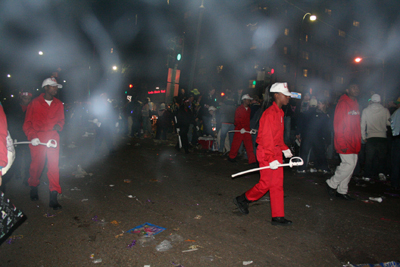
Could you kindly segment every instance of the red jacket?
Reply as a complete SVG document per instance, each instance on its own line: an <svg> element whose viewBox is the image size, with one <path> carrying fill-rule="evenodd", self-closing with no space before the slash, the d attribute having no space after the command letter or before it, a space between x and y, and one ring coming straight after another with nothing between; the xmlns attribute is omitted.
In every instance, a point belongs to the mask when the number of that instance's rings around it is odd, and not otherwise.
<svg viewBox="0 0 400 267"><path fill-rule="evenodd" d="M265 161L271 162L278 159L275 154L275 149L278 145L281 151L289 149L284 142L284 118L284 112L279 108L275 102L271 106L266 110L265 110L259 122L259 128L257 137L256 141L258 145L262 147L263 151L265 151Z"/></svg>
<svg viewBox="0 0 400 267"><path fill-rule="evenodd" d="M358 104L357 100L353 100L345 94L339 99L339 101L335 109L334 120L334 142L337 153L342 154L358 154L361 148L361 140L360 113ZM347 151L343 153L342 149L347 149Z"/></svg>
<svg viewBox="0 0 400 267"><path fill-rule="evenodd" d="M7 127L7 122L5 114L2 106L0 102L0 167L6 167L8 160L7 156L8 152L7 147L7 143L6 139L8 134ZM0 173L1 175L1 170Z"/></svg>
<svg viewBox="0 0 400 267"><path fill-rule="evenodd" d="M247 107L247 111L243 104L237 108L235 112L235 116L234 120L235 130L239 130L243 128L247 131L250 131L250 119L251 111L250 107Z"/></svg>
<svg viewBox="0 0 400 267"><path fill-rule="evenodd" d="M54 97L50 107L44 99L44 94L41 94L40 96L32 100L32 102L28 106L27 110L24 124L23 129L28 139L31 140L35 138L39 138L41 142L46 142L50 139L58 138L58 134L56 130L52 130L57 123L63 130L64 122L64 107L62 102Z"/></svg>

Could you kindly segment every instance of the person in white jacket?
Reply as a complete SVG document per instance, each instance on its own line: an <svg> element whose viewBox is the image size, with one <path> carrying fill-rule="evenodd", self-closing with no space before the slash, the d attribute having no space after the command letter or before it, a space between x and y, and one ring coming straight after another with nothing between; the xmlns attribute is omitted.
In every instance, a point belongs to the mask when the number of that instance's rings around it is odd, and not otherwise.
<svg viewBox="0 0 400 267"><path fill-rule="evenodd" d="M361 133L363 141L366 143L366 157L364 173L364 178L373 178L378 176L380 180L386 180L385 172L386 174L385 165L386 167L387 144L387 126L390 126L390 115L389 110L381 105L381 98L379 94L375 94L371 97L369 106L363 110L361 118Z"/></svg>

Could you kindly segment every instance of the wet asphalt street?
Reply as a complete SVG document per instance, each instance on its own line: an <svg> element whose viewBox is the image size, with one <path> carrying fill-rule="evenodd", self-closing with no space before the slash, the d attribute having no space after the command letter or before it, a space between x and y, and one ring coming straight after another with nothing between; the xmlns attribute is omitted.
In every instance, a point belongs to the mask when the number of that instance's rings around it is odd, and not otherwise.
<svg viewBox="0 0 400 267"><path fill-rule="evenodd" d="M40 201L32 202L29 198L29 188L23 185L21 180L12 180L7 186L6 194L16 206L24 211L28 219L13 234L14 239L0 245L0 266L149 266L154 267L167 266L250 266L341 266L348 262L355 264L400 261L399 237L400 233L400 192L388 192L386 183L351 182L350 193L358 201L349 202L328 197L324 182L330 176L326 174L297 174L293 169L285 168L285 217L293 221L293 225L286 227L272 226L269 202L265 200L251 203L249 215L241 215L232 202L233 198L249 189L258 181L259 175L255 173L232 180L229 175L249 168L244 160L232 164L219 154L198 149L187 155L175 150L173 141L159 143L149 139L135 139L116 137L118 148L115 153L108 155L104 146L104 153L93 155L94 136L82 137L84 131L63 137L60 164L60 180L63 192L59 202L64 207L60 212L48 209L48 183L46 175L42 176L39 191ZM125 232L143 223L150 223L167 229L156 235L154 242L142 247L139 242L142 234ZM156 251L156 245L165 240L171 241L172 248L162 252ZM368 197L383 197L382 203L367 201ZM77 170L78 163L87 174L81 178Z"/></svg>

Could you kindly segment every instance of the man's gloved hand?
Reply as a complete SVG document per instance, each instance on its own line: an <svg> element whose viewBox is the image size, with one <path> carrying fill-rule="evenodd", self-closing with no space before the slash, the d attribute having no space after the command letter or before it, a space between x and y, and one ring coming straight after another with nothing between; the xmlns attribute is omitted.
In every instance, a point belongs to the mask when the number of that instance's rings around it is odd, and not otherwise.
<svg viewBox="0 0 400 267"><path fill-rule="evenodd" d="M269 163L270 169L273 169L274 170L278 168L278 165L280 165L279 161L275 160Z"/></svg>
<svg viewBox="0 0 400 267"><path fill-rule="evenodd" d="M36 146L40 144L40 142L39 138L35 138L31 140L31 144L34 146Z"/></svg>
<svg viewBox="0 0 400 267"><path fill-rule="evenodd" d="M289 158L293 157L293 155L290 149L286 149L288 150L284 150L282 151L285 157L285 158Z"/></svg>

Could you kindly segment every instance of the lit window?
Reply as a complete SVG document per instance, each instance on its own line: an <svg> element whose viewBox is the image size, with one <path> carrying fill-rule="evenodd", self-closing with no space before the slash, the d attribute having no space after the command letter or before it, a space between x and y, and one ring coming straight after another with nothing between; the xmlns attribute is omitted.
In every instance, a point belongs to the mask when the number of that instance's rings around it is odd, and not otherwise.
<svg viewBox="0 0 400 267"><path fill-rule="evenodd" d="M331 10L326 8L325 10L325 14L326 13L329 15L331 15L332 10L331 12Z"/></svg>
<svg viewBox="0 0 400 267"><path fill-rule="evenodd" d="M303 69L303 77L308 77L308 69Z"/></svg>
<svg viewBox="0 0 400 267"><path fill-rule="evenodd" d="M305 51L302 51L302 58L308 60L309 60L309 53Z"/></svg>
<svg viewBox="0 0 400 267"><path fill-rule="evenodd" d="M219 65L221 66L217 66L217 72L220 73L223 69L223 65Z"/></svg>
<svg viewBox="0 0 400 267"><path fill-rule="evenodd" d="M355 21L354 19L353 24L353 26L358 27L360 26L360 22L359 21Z"/></svg>
<svg viewBox="0 0 400 267"><path fill-rule="evenodd" d="M308 42L308 35L305 35L305 42Z"/></svg>
<svg viewBox="0 0 400 267"><path fill-rule="evenodd" d="M346 33L344 31L340 30L338 31L338 35L342 37L346 37Z"/></svg>
<svg viewBox="0 0 400 267"><path fill-rule="evenodd" d="M340 84L343 84L344 82L344 78L340 76L337 76L336 78L336 82Z"/></svg>
<svg viewBox="0 0 400 267"><path fill-rule="evenodd" d="M111 53L113 53L113 48L111 48Z"/></svg>
<svg viewBox="0 0 400 267"><path fill-rule="evenodd" d="M288 48L285 46L283 49L284 54L287 55L288 53Z"/></svg>
<svg viewBox="0 0 400 267"><path fill-rule="evenodd" d="M284 35L288 36L289 34L289 28L285 28L284 33Z"/></svg>

